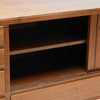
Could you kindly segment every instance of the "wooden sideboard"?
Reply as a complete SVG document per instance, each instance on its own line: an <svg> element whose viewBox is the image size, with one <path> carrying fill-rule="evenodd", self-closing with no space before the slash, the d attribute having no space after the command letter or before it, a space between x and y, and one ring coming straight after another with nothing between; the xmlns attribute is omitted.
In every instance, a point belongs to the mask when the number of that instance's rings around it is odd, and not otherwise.
<svg viewBox="0 0 100 100"><path fill-rule="evenodd" d="M3 0L0 4L0 100L59 100L96 100L100 98L100 56L100 1L98 0L66 0L35 0Z"/></svg>

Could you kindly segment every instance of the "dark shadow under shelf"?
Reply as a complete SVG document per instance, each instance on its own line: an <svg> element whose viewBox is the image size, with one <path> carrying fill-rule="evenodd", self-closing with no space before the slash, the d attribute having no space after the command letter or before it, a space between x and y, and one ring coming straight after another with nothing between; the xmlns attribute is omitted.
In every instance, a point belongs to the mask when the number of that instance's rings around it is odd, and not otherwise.
<svg viewBox="0 0 100 100"><path fill-rule="evenodd" d="M82 74L86 74L86 63L85 65L86 59L86 44L82 44L84 45L80 45L65 47L48 50L41 51L33 53L24 54L20 55L17 55L11 56L11 75L11 91L22 91L26 89L31 87L42 86L41 84L47 84L49 82L54 83L52 82L63 80L61 79L67 78L65 79L81 75Z"/></svg>

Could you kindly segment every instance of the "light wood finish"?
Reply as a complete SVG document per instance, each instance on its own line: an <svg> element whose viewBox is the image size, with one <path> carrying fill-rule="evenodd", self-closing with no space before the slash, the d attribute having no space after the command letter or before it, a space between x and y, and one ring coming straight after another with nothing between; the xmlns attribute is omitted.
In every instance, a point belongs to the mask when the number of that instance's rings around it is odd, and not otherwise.
<svg viewBox="0 0 100 100"><path fill-rule="evenodd" d="M28 92L15 95L11 96L11 99L14 100L30 100L28 99L33 100L33 99L38 100L56 100L54 99L59 100L83 100L93 97L100 95L100 76L92 78L91 78L78 81L65 84L62 84L46 88L37 90L36 91L32 91Z"/></svg>
<svg viewBox="0 0 100 100"><path fill-rule="evenodd" d="M4 43L4 27L2 26L0 26L0 48L3 47Z"/></svg>
<svg viewBox="0 0 100 100"><path fill-rule="evenodd" d="M22 1L18 0L9 0L9 2L5 0L1 2L0 5L1 8L0 9L1 10L0 15L0 19L12 18L17 17L27 16L36 15L47 14L61 12L67 12L81 10L89 9L98 8L100 7L100 2L99 0L95 0L94 2L94 0L90 1L90 0L85 1L77 0L78 1L70 0L71 1L67 0L58 1L56 0L55 1L47 0L48 1L42 0L43 1L39 0L25 0L27 1L21 0Z"/></svg>
<svg viewBox="0 0 100 100"><path fill-rule="evenodd" d="M72 0L64 0L60 1L56 0L55 1L51 0L45 0L47 1L43 0L42 1L40 0L25 0L27 1L21 0L22 1L18 0L9 0L9 2L6 0L5 0L0 3L0 24L9 24L7 23L11 24L18 23L29 22L43 20L54 19L67 17L82 16L87 15L96 14L100 12L100 1L98 0L83 0L85 1L79 0L76 1Z"/></svg>
<svg viewBox="0 0 100 100"><path fill-rule="evenodd" d="M32 22L40 21L49 20L57 19L62 18L67 18L71 17L84 16L88 15L99 14L100 12L100 8L96 9L92 9L82 10L77 11L65 12L55 13L51 14L47 14L32 16L20 17L8 19L5 19L0 21L0 25L15 24L23 23Z"/></svg>
<svg viewBox="0 0 100 100"><path fill-rule="evenodd" d="M5 97L4 98L0 98L0 100L6 100Z"/></svg>
<svg viewBox="0 0 100 100"><path fill-rule="evenodd" d="M4 98L0 98L0 100L34 100L64 100L68 99L69 100L74 100L89 99L94 97L98 97L100 94L100 76L92 78L94 77L92 76L100 75L100 71L96 72L91 72L87 73L87 72L80 69L76 71L74 69L72 72L68 70L56 71L56 73L49 74L49 72L43 75L29 76L25 77L12 80L11 85L11 92L10 89L10 59L10 55L14 55L18 54L25 53L42 50L56 48L64 46L71 46L73 45L87 43L87 57L86 61L87 71L91 71L95 69L99 69L99 40L100 36L99 35L99 31L100 27L98 22L98 32L97 29L97 20L99 23L100 17L99 19L100 15L97 19L97 15L100 14L100 0L48 0L8 0L3 0L0 4L0 97L6 97ZM9 26L15 24L26 23L31 22L42 21L58 19L64 18L68 18L80 16L85 16L89 15L89 16L88 39L83 39L75 41L70 41L68 44L67 42L56 44L38 47L34 48L32 47L28 49L22 47L22 49L9 51L9 33L10 31ZM50 81L51 83L45 84L47 82L41 82L42 84L41 86L33 87L29 87L25 86L24 89L18 89L20 88L15 86L25 85L23 83L27 84L32 82L32 83L44 80L49 79L55 78L55 76L60 77L64 75L65 75L64 71L66 72L68 71L68 74L73 76L68 76L69 79L61 78L66 80L57 81L59 80L55 79L55 84ZM84 73L79 76L80 75L72 75L74 72L74 74L77 72L82 72ZM12 87L16 87L16 90L15 91ZM97 41L96 38L96 31L97 33ZM88 77L93 77L91 78L85 79ZM5 67L5 70L3 70L3 67ZM33 76L35 80L32 80ZM95 45L96 47L96 52L95 49ZM95 57L96 55L96 59L95 61ZM20 87L23 88L23 86ZM85 49L84 52L85 54ZM26 81L24 80L27 79ZM74 81L76 82L71 82Z"/></svg>
<svg viewBox="0 0 100 100"><path fill-rule="evenodd" d="M96 36L97 22L97 15L92 15L90 16L89 17L89 21L88 34L87 48L87 71L91 71L95 69L94 66L95 68L95 48L96 40Z"/></svg>
<svg viewBox="0 0 100 100"><path fill-rule="evenodd" d="M6 90L6 100L10 100L10 62L9 57L10 59L9 52L9 26L7 25L5 26L4 26L5 40L5 47L4 45L5 51L5 64L6 68L5 70L6 82L5 80L6 87L5 92Z"/></svg>
<svg viewBox="0 0 100 100"><path fill-rule="evenodd" d="M44 46L32 48L19 50L16 50L12 51L14 50L10 51L10 55L14 55L26 53L33 52L37 51L50 49L62 47L75 45L82 44L86 43L86 40L78 40L70 42L69 42L57 44Z"/></svg>
<svg viewBox="0 0 100 100"><path fill-rule="evenodd" d="M95 65L95 69L100 69L100 15L98 15L98 21L97 30L96 43L96 52Z"/></svg>
<svg viewBox="0 0 100 100"><path fill-rule="evenodd" d="M4 71L0 71L0 96L4 96L5 94L5 72Z"/></svg>
<svg viewBox="0 0 100 100"><path fill-rule="evenodd" d="M4 49L0 49L0 69L4 68L5 67L5 63L4 58L5 60L4 53Z"/></svg>

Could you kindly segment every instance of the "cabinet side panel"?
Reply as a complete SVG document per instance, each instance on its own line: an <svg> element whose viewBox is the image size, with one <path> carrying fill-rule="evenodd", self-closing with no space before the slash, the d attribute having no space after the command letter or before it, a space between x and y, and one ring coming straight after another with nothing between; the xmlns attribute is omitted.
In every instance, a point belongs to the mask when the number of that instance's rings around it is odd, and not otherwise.
<svg viewBox="0 0 100 100"><path fill-rule="evenodd" d="M96 44L96 52L95 65L95 69L100 69L100 13L98 16L98 20L97 31Z"/></svg>
<svg viewBox="0 0 100 100"><path fill-rule="evenodd" d="M96 39L97 25L97 15L91 15L90 17L89 15L88 28L88 34L87 47L87 59L86 64L87 62L86 66L87 64L87 71L91 71L95 69L94 65L95 61L95 49Z"/></svg>
<svg viewBox="0 0 100 100"><path fill-rule="evenodd" d="M10 100L10 62L9 49L9 26L7 25L5 26L4 26L5 40L5 47L4 45L5 49L5 68L6 66L5 70L6 82L6 90L5 88L6 92L6 100Z"/></svg>

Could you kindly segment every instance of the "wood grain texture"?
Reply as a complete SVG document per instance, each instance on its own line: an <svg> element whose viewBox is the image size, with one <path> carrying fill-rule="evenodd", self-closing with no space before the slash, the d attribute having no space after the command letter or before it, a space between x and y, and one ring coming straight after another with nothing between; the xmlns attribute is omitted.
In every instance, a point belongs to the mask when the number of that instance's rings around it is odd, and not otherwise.
<svg viewBox="0 0 100 100"><path fill-rule="evenodd" d="M95 61L95 50L96 36L97 22L97 15L92 15L90 16L89 17L89 21L88 34L87 47L87 71L91 71L95 69L94 66L95 68L95 63L94 65Z"/></svg>
<svg viewBox="0 0 100 100"><path fill-rule="evenodd" d="M4 27L2 26L0 26L0 47L3 47L4 43Z"/></svg>
<svg viewBox="0 0 100 100"><path fill-rule="evenodd" d="M83 100L93 97L100 95L100 76L92 78L91 78L78 81L65 84L58 85L46 88L33 91L28 92L15 95L12 95L11 98L13 100L34 100L32 99L39 100Z"/></svg>
<svg viewBox="0 0 100 100"><path fill-rule="evenodd" d="M77 2L74 0L69 1L67 0L60 1L42 0L44 1L36 0L26 0L28 1L20 0L8 0L10 1L5 0L0 3L0 25L11 24L23 23L30 22L46 20L55 19L72 17L79 16L83 16L87 15L96 14L100 13L100 1L98 0L87 0L81 1L83 0L77 0ZM64 98L68 97L69 99L72 98L72 94L76 94L73 97L74 100L76 99L77 100L79 99L79 96L83 98L86 97L92 97L89 95L96 96L95 93L97 94L98 94L98 90L100 92L98 87L94 87L94 86L98 86L100 78L95 77L97 78L93 79L89 79L89 81L86 80L74 82L75 83L69 83L72 85L66 84L61 85L34 91L33 92L29 92L12 96L12 100L34 100L32 99L41 100L48 100L46 99L54 100L58 98L58 100L63 99L67 100ZM5 56L5 61L2 59L4 59L2 55L3 53L0 54L0 58L1 64L0 66L3 66L4 63L6 67L4 78L2 79L0 79L0 81L5 81L5 77L6 75L6 89L0 91L4 94L2 91L6 92L6 100L10 100L10 71L9 48L9 26L5 26L5 30L4 28L5 34L5 44L4 48ZM87 70L93 70L94 60L94 56L88 55L88 57L89 57L87 61L89 61L93 62L92 64L88 63L87 67L90 68ZM93 42L88 42L90 43L89 46L91 47L88 52L94 55L94 49L92 49L91 45L94 46L94 38L91 39L93 39ZM2 36L4 34L1 34L0 41L2 46L4 43ZM2 82L0 82L2 87L0 87L1 88L5 87L5 82L2 84ZM91 23L95 25L96 17L96 16L92 18L95 20L94 22ZM86 86L84 90L83 85L85 85ZM87 96L86 92L88 91L88 96ZM3 29L2 31L0 33L4 33L3 32ZM93 87L95 88L90 88L90 86ZM79 94L77 94L75 93L79 92ZM84 91L84 95L86 96L83 96L83 93ZM94 93L94 90L95 91L97 92ZM40 95L40 99L39 97L38 95ZM89 89L90 91L86 90ZM70 92L68 91L73 90ZM82 91L83 92L80 92L78 91ZM3 76L4 75L0 75L1 76ZM54 93L58 92L57 93L57 94ZM89 41L91 41L90 39ZM93 38L93 35L92 36ZM96 83L93 83L94 82ZM92 83L94 84L91 84ZM89 84L91 85L88 85ZM66 94L67 93L69 94Z"/></svg>
<svg viewBox="0 0 100 100"><path fill-rule="evenodd" d="M5 94L5 72L4 71L0 71L0 96L6 95Z"/></svg>
<svg viewBox="0 0 100 100"><path fill-rule="evenodd" d="M97 30L96 43L96 52L95 65L95 69L100 69L100 15L98 15L98 21Z"/></svg>
<svg viewBox="0 0 100 100"><path fill-rule="evenodd" d="M5 74L6 82L5 80L6 87L5 92L6 90L6 100L10 100L10 62L9 49L9 26L7 25L8 26L4 26L5 40L5 47L4 45L5 51L5 64L6 68L5 70Z"/></svg>
<svg viewBox="0 0 100 100"><path fill-rule="evenodd" d="M76 0L64 0L60 1L56 0L55 1L51 0L25 0L27 1L21 0L9 0L9 2L6 0L5 0L0 3L0 25L3 24L10 24L27 22L34 21L43 20L62 18L68 17L81 16L87 15L96 14L100 12L100 1L98 0L83 0L85 1L80 0L74 1ZM63 12L65 13L62 13Z"/></svg>
<svg viewBox="0 0 100 100"><path fill-rule="evenodd" d="M5 97L4 98L0 98L0 100L6 100Z"/></svg>
<svg viewBox="0 0 100 100"><path fill-rule="evenodd" d="M55 1L49 0L45 0L47 1L43 0L42 1L40 0L25 0L27 1L21 0L9 0L9 2L6 0L5 0L1 2L0 5L0 19L11 18L15 17L19 17L33 15L49 14L51 13L64 12L74 11L87 9L100 8L100 1L98 0L89 0L85 1L79 0L76 1L72 0L68 1L70 0L64 0L60 1L56 0Z"/></svg>
<svg viewBox="0 0 100 100"><path fill-rule="evenodd" d="M92 9L82 10L77 11L65 12L56 13L50 14L37 15L33 16L35 15L31 16L27 16L21 17L13 18L9 19L11 18L8 19L0 20L0 25L16 24L22 23L26 23L39 21L50 20L64 18L74 17L83 16L91 15L95 14L99 14L100 12L100 8L96 9Z"/></svg>
<svg viewBox="0 0 100 100"><path fill-rule="evenodd" d="M38 51L52 49L62 47L71 46L81 44L85 44L86 42L86 40L77 40L75 41L63 43L55 44L44 46L32 48L19 50L16 50L12 51L14 50L10 51L10 55L14 55L26 53Z"/></svg>
<svg viewBox="0 0 100 100"><path fill-rule="evenodd" d="M5 63L4 58L5 60L4 53L4 49L0 49L0 69L4 68L5 67Z"/></svg>

